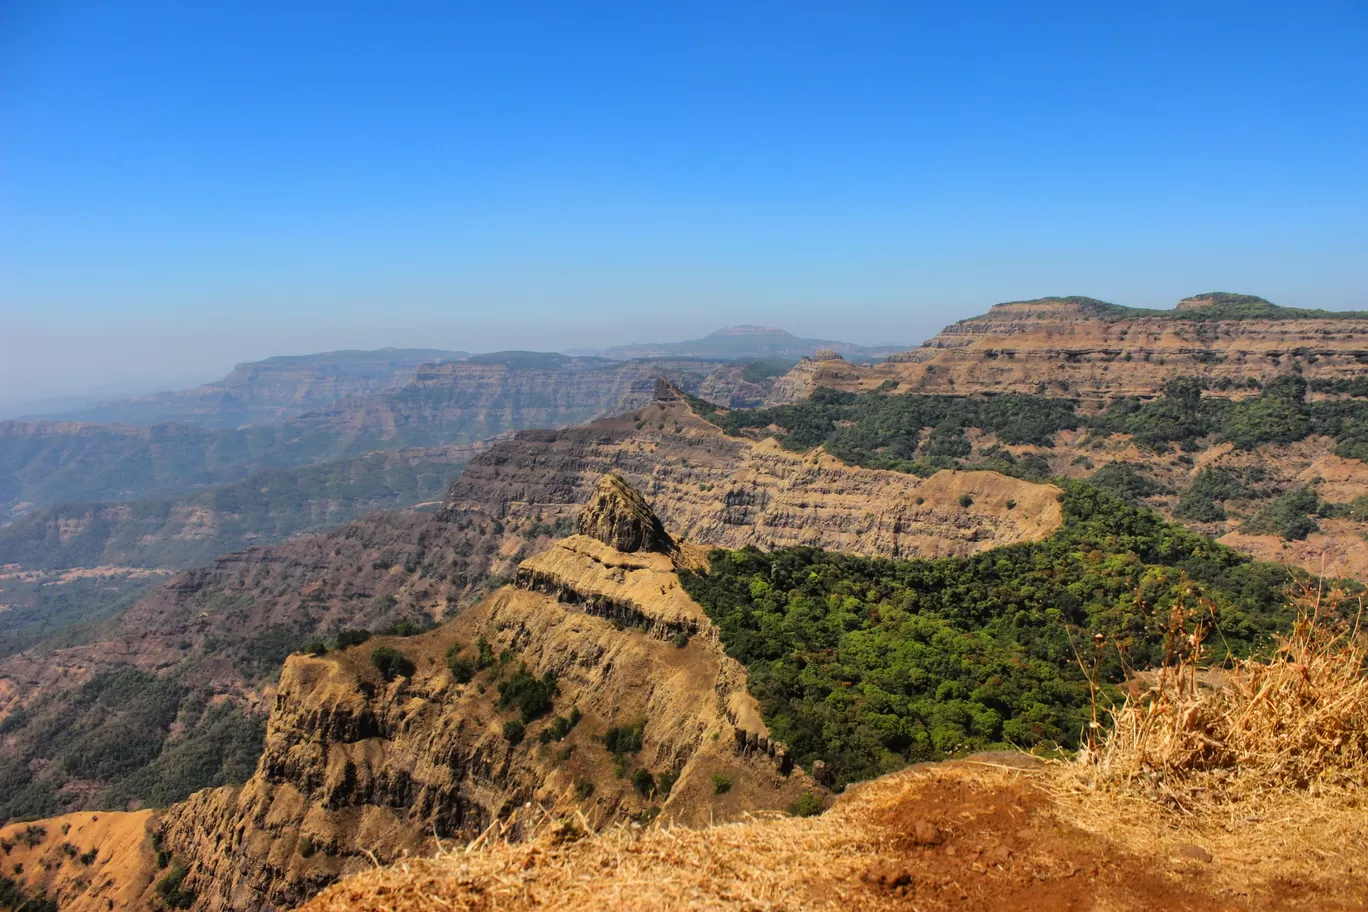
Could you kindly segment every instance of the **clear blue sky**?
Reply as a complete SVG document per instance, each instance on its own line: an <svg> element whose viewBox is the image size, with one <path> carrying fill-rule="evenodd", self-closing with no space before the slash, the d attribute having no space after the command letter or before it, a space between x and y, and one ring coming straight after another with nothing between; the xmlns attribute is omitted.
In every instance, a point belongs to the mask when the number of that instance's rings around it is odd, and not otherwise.
<svg viewBox="0 0 1368 912"><path fill-rule="evenodd" d="M0 0L0 400L49 395L100 384L168 383L213 378L238 360L285 352L391 345L553 348L692 336L735 322L776 324L805 335L914 344L944 324L1006 299L1074 292L1134 305L1167 306L1185 294L1218 289L1261 294L1284 305L1368 308L1368 5L1363 0L1217 3L598 3L96 2Z"/></svg>

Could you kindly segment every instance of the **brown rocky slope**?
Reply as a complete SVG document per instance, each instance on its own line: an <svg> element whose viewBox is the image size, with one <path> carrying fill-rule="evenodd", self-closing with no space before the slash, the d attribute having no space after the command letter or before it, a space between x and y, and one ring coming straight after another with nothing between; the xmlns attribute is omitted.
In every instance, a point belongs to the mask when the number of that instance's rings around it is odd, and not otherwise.
<svg viewBox="0 0 1368 912"><path fill-rule="evenodd" d="M1237 387L1250 379L1265 381L1290 373L1296 360L1308 380L1333 380L1360 375L1368 364L1368 319L1360 314L1299 316L1297 312L1273 310L1268 318L1203 319L1204 309L1221 306L1220 296L1199 296L1181 302L1175 312L1130 312L1086 298L1051 298L994 305L988 313L950 325L922 345L870 367L855 366L836 357L803 361L790 375L777 381L771 404L797 401L819 386L860 391L895 382L897 391L954 394L1050 391L1094 401L1125 395L1153 396L1173 377L1186 376Z"/></svg>

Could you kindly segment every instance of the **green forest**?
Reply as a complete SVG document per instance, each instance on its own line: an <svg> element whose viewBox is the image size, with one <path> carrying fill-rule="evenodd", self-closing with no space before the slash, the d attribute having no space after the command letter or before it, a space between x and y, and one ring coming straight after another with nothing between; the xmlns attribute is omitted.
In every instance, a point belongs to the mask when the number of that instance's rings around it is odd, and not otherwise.
<svg viewBox="0 0 1368 912"><path fill-rule="evenodd" d="M236 705L211 704L208 692L190 690L175 680L128 667L100 673L63 700L40 700L30 709L17 711L0 722L0 737L24 729L25 749L0 756L0 820L50 816L66 812L60 785L70 778L96 782L105 789L99 807L123 808L130 799L151 806L167 806L200 788L245 780L253 770L264 740L264 718L247 716ZM173 739L170 729L178 721L185 730ZM34 766L30 760L49 757L52 763Z"/></svg>
<svg viewBox="0 0 1368 912"><path fill-rule="evenodd" d="M800 403L763 409L722 411L698 398L690 401L698 412L731 435L766 434L775 426L782 446L800 452L820 445L848 464L926 474L957 466L971 451L963 429L979 428L993 433L1000 444L1051 446L1058 431L1076 429L1131 434L1139 445L1155 450L1196 449L1199 440L1231 443L1238 449L1250 449L1265 443L1292 443L1312 435L1328 435L1337 441L1336 453L1347 458L1368 459L1368 401L1352 398L1307 401L1308 383L1294 373L1267 383L1258 395L1240 400L1204 394L1201 382L1191 378L1175 379L1154 400L1120 397L1097 415L1082 415L1074 399L1025 394L963 396L900 394L885 389L860 394L822 388ZM1001 464L985 466L1023 477L1043 477L1041 466L1021 465L1004 450L994 454Z"/></svg>
<svg viewBox="0 0 1368 912"><path fill-rule="evenodd" d="M1291 620L1285 594L1289 570L1260 563L1082 482L1065 482L1063 528L1044 541L1003 547L965 558L908 561L864 558L805 547L713 552L710 572L684 575L684 586L718 624L726 651L749 667L751 686L775 738L787 744L804 767L822 759L841 784L869 778L913 762L1003 745L1075 748L1092 715L1091 691L1085 666L1103 686L1101 701L1111 700L1128 669L1154 666L1165 659L1171 609L1180 599L1196 622L1214 625L1210 660L1258 649Z"/></svg>

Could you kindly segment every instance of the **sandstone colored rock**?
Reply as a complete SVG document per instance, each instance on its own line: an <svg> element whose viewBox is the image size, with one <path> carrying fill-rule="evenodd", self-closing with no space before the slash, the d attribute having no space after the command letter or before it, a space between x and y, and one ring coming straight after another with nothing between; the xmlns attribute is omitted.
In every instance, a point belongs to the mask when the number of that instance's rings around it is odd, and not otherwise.
<svg viewBox="0 0 1368 912"><path fill-rule="evenodd" d="M596 826L639 816L654 802L665 819L695 826L763 809L781 809L819 785L792 764L783 746L769 740L739 664L725 655L703 611L681 588L671 555L651 550L622 551L588 535L575 535L521 563L517 579L440 629L414 638L373 640L361 647L320 657L293 656L285 664L258 771L244 787L204 790L166 813L166 844L190 865L186 885L199 893L198 910L277 910L295 906L338 877L410 855L431 854L442 840L468 841L497 821L512 835L545 807L581 810ZM463 684L447 669L447 656L473 656L482 637L496 654L508 649L533 676L553 675L556 685L553 714L581 717L563 741L546 740L553 717L533 719L519 745L506 741L501 726L517 712L499 706L498 681L514 672L500 663ZM678 777L668 796L644 797L613 771L613 759L597 739L609 726L630 724L645 720L643 748L626 759L629 766ZM379 643L402 651L417 667L413 676L386 683L365 658ZM733 749L741 716L765 750L740 753ZM714 795L712 776L725 774L734 784L725 796ZM611 498L626 499L619 480L610 478ZM671 641L677 633L694 633L683 646Z"/></svg>
<svg viewBox="0 0 1368 912"><path fill-rule="evenodd" d="M1154 396L1173 377L1192 376L1215 382L1267 381L1292 372L1296 364L1308 380L1348 378L1362 373L1368 361L1368 318L1219 320L1179 319L1155 315L1113 316L1088 299L1048 298L995 305L985 314L950 325L916 349L892 356L872 367L805 361L776 383L769 404L799 401L819 387L866 391L896 380L896 391L947 394L1037 392L1044 386L1052 395L1071 395L1093 402L1122 395ZM1181 303L1182 310L1198 312L1211 301L1198 298ZM1232 389L1225 395L1245 395L1257 390Z"/></svg>
<svg viewBox="0 0 1368 912"><path fill-rule="evenodd" d="M581 510L578 523L580 534L592 537L622 552L632 552L644 550L666 552L673 549L674 544L655 515L642 497L619 476L611 473L602 477L585 507Z"/></svg>

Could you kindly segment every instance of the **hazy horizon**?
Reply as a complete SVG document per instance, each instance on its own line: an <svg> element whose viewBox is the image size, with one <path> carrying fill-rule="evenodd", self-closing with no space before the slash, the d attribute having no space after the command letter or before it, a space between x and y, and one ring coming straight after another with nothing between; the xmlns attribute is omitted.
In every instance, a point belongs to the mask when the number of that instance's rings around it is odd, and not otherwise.
<svg viewBox="0 0 1368 912"><path fill-rule="evenodd" d="M401 12L343 4L238 2L83 4L32 0L0 10L0 112L6 136L0 183L0 407L103 388L118 396L210 382L242 361L347 348L422 347L472 350L594 348L697 337L746 322L860 344L916 344L946 325L1005 300L1078 293L1132 306L1169 307L1184 296L1215 289L1260 295L1282 305L1340 310L1368 308L1368 54L1368 10L1356 2L1153 4L1131 10L1068 2L1033 11L1014 4L612 6L412 4Z"/></svg>

